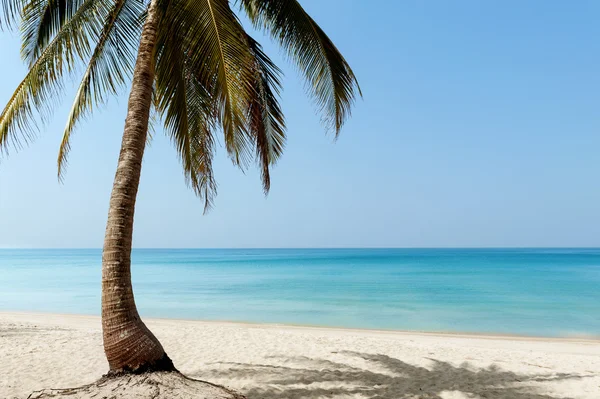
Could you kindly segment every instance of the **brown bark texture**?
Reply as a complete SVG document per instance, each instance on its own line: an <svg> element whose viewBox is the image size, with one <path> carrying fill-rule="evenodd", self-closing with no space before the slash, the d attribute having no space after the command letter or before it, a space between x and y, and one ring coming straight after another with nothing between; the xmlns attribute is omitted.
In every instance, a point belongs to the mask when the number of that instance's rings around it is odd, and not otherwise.
<svg viewBox="0 0 600 399"><path fill-rule="evenodd" d="M160 342L141 320L135 304L131 278L131 256L135 203L139 185L143 156L146 143L154 77L154 52L156 43L158 18L156 0L152 0L149 6L146 20L143 27L139 49L134 71L120 154L112 191L102 257L102 313L103 343L110 370L112 374L134 372L174 370L173 364L166 354Z"/></svg>

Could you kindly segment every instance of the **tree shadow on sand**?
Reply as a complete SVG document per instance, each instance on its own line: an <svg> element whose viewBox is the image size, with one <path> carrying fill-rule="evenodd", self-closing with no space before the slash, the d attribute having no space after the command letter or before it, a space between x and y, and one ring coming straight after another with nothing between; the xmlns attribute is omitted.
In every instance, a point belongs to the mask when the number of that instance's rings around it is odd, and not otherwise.
<svg viewBox="0 0 600 399"><path fill-rule="evenodd" d="M442 392L461 393L458 397L489 399L568 399L544 394L531 385L538 382L585 378L590 375L580 375L560 373L531 375L524 375L502 370L495 365L482 369L476 369L466 364L459 366L433 359L430 368L415 366L385 355L353 352L338 352L345 355L366 360L368 370L326 360L318 360L307 358L290 358L281 360L301 365L297 367L227 363L229 370L208 370L209 377L232 380L237 379L251 379L260 381L260 388L245 389L248 399L304 399L358 397L369 399L443 399ZM206 377L207 370L201 372ZM381 372L373 370L386 370Z"/></svg>

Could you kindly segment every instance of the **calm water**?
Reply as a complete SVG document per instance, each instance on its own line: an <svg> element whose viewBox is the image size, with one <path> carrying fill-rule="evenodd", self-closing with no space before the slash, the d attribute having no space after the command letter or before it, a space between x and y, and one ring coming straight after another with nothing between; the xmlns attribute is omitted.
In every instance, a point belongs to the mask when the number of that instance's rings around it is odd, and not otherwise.
<svg viewBox="0 0 600 399"><path fill-rule="evenodd" d="M212 320L226 320L384 329L513 333L549 336L600 335L600 249L243 249L229 250L133 250L133 280L139 311L144 316ZM100 314L100 250L0 250L0 310L14 310L93 314Z"/></svg>

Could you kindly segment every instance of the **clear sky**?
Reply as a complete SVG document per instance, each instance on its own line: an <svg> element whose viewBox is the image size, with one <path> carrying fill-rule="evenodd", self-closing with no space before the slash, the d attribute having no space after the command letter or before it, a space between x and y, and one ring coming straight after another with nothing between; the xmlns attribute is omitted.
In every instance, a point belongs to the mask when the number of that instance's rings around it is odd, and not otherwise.
<svg viewBox="0 0 600 399"><path fill-rule="evenodd" d="M287 117L289 138L286 152L272 174L272 193L265 199L257 172L254 168L244 174L230 164L221 146L215 163L219 189L215 209L203 217L201 203L186 186L174 148L159 130L145 156L135 224L134 245L138 247L360 247L600 246L600 23L600 1L400 1L302 0L305 7L338 45L356 72L365 94L336 144L323 129L299 77L269 40L263 40L266 50L286 72L283 106ZM109 199L125 115L126 93L100 110L77 131L64 184L56 182L56 155L74 89L69 88L48 127L29 148L0 161L0 247L101 247ZM24 74L17 34L0 33L1 66L0 101L4 105Z"/></svg>

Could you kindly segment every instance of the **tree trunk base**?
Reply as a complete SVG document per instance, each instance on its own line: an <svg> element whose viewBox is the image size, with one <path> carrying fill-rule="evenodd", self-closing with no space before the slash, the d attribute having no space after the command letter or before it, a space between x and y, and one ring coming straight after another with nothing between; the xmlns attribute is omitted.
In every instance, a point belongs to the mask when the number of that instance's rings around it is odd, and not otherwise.
<svg viewBox="0 0 600 399"><path fill-rule="evenodd" d="M156 361L152 362L144 363L139 366L135 368L131 368L127 367L117 370L110 370L104 377L116 377L125 375L130 374L141 374L153 372L178 372L174 365L172 361L166 353L164 353L163 357Z"/></svg>
<svg viewBox="0 0 600 399"><path fill-rule="evenodd" d="M221 386L203 381L191 379L176 371L174 372L149 372L142 374L134 374L106 375L95 383L80 387L65 389L49 389L33 392L27 399L63 398L68 399L107 398L114 399L246 399L243 395Z"/></svg>

